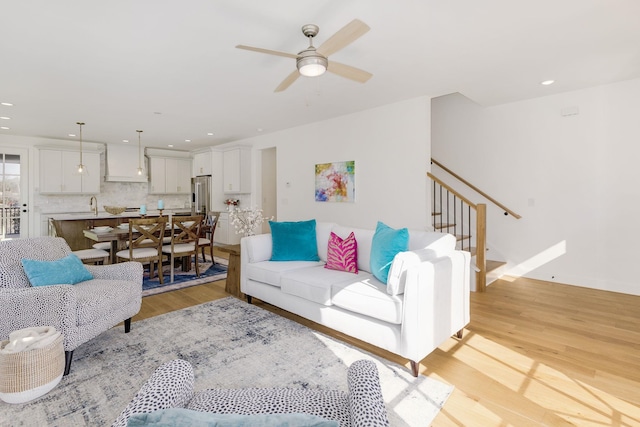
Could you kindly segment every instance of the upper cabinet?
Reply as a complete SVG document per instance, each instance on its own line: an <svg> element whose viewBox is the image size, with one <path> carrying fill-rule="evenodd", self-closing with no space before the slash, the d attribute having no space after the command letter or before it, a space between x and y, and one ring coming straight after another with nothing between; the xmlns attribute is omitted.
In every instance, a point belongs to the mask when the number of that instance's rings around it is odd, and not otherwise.
<svg viewBox="0 0 640 427"><path fill-rule="evenodd" d="M251 148L247 147L240 147L224 151L223 156L223 191L228 194L251 193Z"/></svg>
<svg viewBox="0 0 640 427"><path fill-rule="evenodd" d="M193 177L213 174L212 159L212 152L210 151L203 152L194 154L193 161L193 168L192 175Z"/></svg>
<svg viewBox="0 0 640 427"><path fill-rule="evenodd" d="M82 173L78 172L78 166L80 163L80 151L75 151L63 150L51 148L39 148L39 161L40 193L47 194L72 193L75 194L91 193L93 194L100 193L100 152L83 151L82 156L82 162L84 169Z"/></svg>
<svg viewBox="0 0 640 427"><path fill-rule="evenodd" d="M155 155L149 148L148 150L150 178L149 189L150 194L191 194L191 180L192 162L190 158L182 157L163 157Z"/></svg>

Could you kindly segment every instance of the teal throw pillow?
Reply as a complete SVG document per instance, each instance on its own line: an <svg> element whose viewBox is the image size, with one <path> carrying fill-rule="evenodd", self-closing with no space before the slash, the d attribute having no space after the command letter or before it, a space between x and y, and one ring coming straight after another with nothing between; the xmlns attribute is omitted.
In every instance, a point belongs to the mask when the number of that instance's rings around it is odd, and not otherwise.
<svg viewBox="0 0 640 427"><path fill-rule="evenodd" d="M73 254L70 254L65 257L54 261L45 261L26 259L21 260L25 272L32 286L43 286L59 284L75 284L84 281L93 279L93 275L88 270L77 256Z"/></svg>
<svg viewBox="0 0 640 427"><path fill-rule="evenodd" d="M279 222L269 221L272 237L272 252L271 261L319 261L317 246L316 231L316 220L312 220L295 222Z"/></svg>
<svg viewBox="0 0 640 427"><path fill-rule="evenodd" d="M165 427L197 426L202 427L253 427L257 426L266 427L339 427L338 421L327 420L314 415L298 413L286 414L260 414L250 415L228 414L220 414L196 411L183 408L169 408L148 413L138 414L133 414L129 417L127 427L134 427L148 426Z"/></svg>
<svg viewBox="0 0 640 427"><path fill-rule="evenodd" d="M383 283L387 283L389 272L394 258L396 254L408 250L409 238L409 233L407 228L396 230L389 227L382 222L378 222L372 241L370 261L371 271L376 278Z"/></svg>

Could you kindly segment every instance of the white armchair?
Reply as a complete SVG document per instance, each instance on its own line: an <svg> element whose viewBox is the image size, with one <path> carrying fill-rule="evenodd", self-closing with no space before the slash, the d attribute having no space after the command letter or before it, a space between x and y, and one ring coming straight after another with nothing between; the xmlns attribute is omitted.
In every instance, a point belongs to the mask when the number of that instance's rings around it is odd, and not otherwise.
<svg viewBox="0 0 640 427"><path fill-rule="evenodd" d="M21 264L22 259L33 259L43 261L52 261L60 259L70 254L71 250L64 239L56 237L38 237L4 241L0 242L0 321L0 339L7 339L10 332L28 327L39 326L53 326L64 335L65 365L65 375L69 374L73 353L77 347L123 321L126 333L130 331L131 317L139 312L141 304L143 269L139 262L129 262L111 265L85 266L94 275L93 279L71 285L66 284L46 286L32 287Z"/></svg>

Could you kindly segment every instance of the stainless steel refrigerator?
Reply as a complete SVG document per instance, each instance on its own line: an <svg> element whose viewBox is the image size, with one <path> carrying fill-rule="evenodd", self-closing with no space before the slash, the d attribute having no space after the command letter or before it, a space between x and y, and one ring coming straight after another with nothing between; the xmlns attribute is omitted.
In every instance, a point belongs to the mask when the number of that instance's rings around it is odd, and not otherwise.
<svg viewBox="0 0 640 427"><path fill-rule="evenodd" d="M211 175L204 176L198 176L192 179L192 214L197 215L206 215L211 209Z"/></svg>

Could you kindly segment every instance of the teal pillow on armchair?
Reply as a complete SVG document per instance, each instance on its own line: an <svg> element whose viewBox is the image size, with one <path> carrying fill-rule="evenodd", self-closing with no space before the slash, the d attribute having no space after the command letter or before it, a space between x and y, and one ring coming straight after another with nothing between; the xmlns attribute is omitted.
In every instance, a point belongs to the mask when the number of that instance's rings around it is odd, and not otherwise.
<svg viewBox="0 0 640 427"><path fill-rule="evenodd" d="M316 231L316 222L314 218L313 220L294 222L281 222L269 221L272 237L272 252L271 261L319 261L317 246Z"/></svg>
<svg viewBox="0 0 640 427"><path fill-rule="evenodd" d="M44 286L58 284L75 284L84 281L93 279L93 275L88 270L77 256L73 254L70 254L65 257L54 261L45 261L26 259L21 260L24 270L32 286Z"/></svg>

